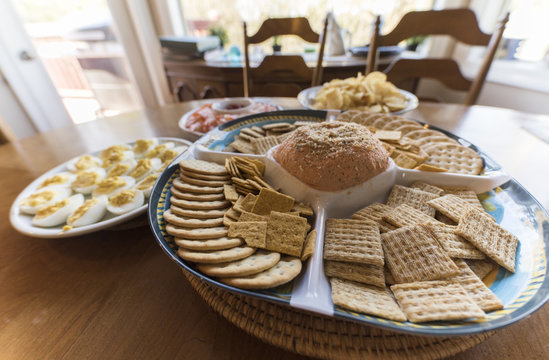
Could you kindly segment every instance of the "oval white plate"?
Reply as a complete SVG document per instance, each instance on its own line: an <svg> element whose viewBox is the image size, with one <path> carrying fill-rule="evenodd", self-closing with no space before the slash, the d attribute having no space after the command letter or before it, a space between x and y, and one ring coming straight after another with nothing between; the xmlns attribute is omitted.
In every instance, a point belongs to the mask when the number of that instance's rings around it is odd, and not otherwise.
<svg viewBox="0 0 549 360"><path fill-rule="evenodd" d="M299 93L297 98L299 103L304 107L308 109L319 110L337 111L341 112L342 110L337 109L333 110L329 109L315 109L313 106L315 98L317 93L323 86L317 86L315 87L307 88ZM407 105L405 109L399 111L388 113L393 115L400 114L416 109L419 103L418 99L415 95L410 92L400 89L399 90L406 98L406 103Z"/></svg>
<svg viewBox="0 0 549 360"><path fill-rule="evenodd" d="M66 165L68 161L46 172L31 183L20 193L14 201L10 209L10 221L13 227L19 232L29 236L43 238L59 238L70 237L87 234L115 226L115 225L123 223L144 213L148 205L148 203L128 213L118 216L108 214L100 221L90 225L74 228L67 231L61 230L64 225L48 228L43 228L31 225L32 216L20 213L18 204L25 198L34 192L40 183L49 177L63 171L68 171ZM171 141L183 145L192 146L191 142L177 138L159 137L158 140L162 142ZM89 154L98 155L100 151ZM127 145L133 146L134 142Z"/></svg>

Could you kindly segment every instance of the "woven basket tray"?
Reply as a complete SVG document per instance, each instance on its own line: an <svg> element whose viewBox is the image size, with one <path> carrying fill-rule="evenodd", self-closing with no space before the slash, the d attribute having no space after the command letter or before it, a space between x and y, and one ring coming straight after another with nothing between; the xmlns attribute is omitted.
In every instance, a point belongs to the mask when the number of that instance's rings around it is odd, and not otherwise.
<svg viewBox="0 0 549 360"><path fill-rule="evenodd" d="M345 359L441 359L469 349L491 336L493 332L457 337L437 337L415 336L378 329L341 319L324 316L230 292L214 286L183 270L184 274L198 294L217 312L236 326L270 344L303 355L320 358Z"/></svg>

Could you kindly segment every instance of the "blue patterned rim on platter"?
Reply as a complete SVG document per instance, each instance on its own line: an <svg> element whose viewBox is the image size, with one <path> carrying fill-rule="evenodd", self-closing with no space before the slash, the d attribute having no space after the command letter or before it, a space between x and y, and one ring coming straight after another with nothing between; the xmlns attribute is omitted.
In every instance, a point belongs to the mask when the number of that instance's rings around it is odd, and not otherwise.
<svg viewBox="0 0 549 360"><path fill-rule="evenodd" d="M513 275L501 267L489 275L485 282L504 304L504 309L487 313L485 318L471 321L433 322L422 324L392 321L343 309L335 305L334 316L390 330L415 334L448 336L455 335L466 335L494 330L511 324L527 317L546 303L549 297L549 280L547 276L547 251L549 244L549 213L516 180L512 179L503 185L479 196L484 209L493 216L499 224L516 235L519 239L517 255L516 271ZM289 305L292 291L292 284L269 290L257 291L244 290L225 285L200 273L191 265L177 256L172 237L166 233L163 212L170 207L171 183L178 174L178 165L173 165L162 173L152 191L149 206L149 223L160 245L169 257L185 270L210 283L226 290L266 300ZM273 120L273 114L259 114L229 122L203 137L200 142L212 145L217 141L226 144L230 134L234 135L241 128L271 122L281 121L288 122L295 121L304 111L319 122L327 116L325 111L294 110L283 116L279 113L278 120ZM430 127L443 132L479 153L485 162L488 171L501 168L498 164L475 146L465 140L438 128ZM191 158L192 150L186 156Z"/></svg>

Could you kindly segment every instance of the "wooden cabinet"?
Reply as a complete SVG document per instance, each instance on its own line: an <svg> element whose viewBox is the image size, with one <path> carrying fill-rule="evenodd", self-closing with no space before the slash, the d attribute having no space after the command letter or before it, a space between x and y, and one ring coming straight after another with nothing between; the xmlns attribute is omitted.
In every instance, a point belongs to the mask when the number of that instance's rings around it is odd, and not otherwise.
<svg viewBox="0 0 549 360"><path fill-rule="evenodd" d="M242 64L234 63L209 63L203 60L187 60L167 55L164 58L164 65L171 91L175 99L183 101L209 98L230 97L243 97L243 71ZM323 71L323 82L338 78L344 78L356 76L359 71L364 73L366 58L349 58L341 61L331 61L326 64ZM309 87L311 83L298 83L297 85L302 89Z"/></svg>

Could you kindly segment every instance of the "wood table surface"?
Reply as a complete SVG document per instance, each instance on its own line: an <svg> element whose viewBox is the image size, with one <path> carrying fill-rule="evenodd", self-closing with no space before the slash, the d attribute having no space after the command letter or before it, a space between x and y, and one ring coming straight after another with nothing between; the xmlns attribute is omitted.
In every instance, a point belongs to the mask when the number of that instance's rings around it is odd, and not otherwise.
<svg viewBox="0 0 549 360"><path fill-rule="evenodd" d="M100 150L110 145L153 136L188 137L178 126L180 116L201 103L195 101L146 110L59 129L0 146L0 215L3 220L0 224L0 359L259 359L302 359L306 358L271 346L240 330L213 311L191 287L178 268L161 250L147 226L127 230L103 231L74 238L56 239L39 239L21 235L12 228L8 220L9 209L16 196L35 178L51 168L79 154ZM545 208L549 208L549 144L521 127L536 121L538 127L549 127L549 118L496 108L425 103L405 117L425 121L455 133L479 146L530 191ZM528 318L498 331L486 341L450 359L549 359L549 307L545 306ZM299 105L294 99L282 98L275 100L284 107L295 108Z"/></svg>

